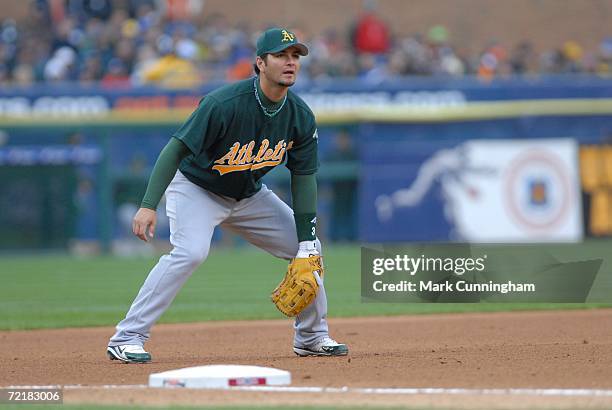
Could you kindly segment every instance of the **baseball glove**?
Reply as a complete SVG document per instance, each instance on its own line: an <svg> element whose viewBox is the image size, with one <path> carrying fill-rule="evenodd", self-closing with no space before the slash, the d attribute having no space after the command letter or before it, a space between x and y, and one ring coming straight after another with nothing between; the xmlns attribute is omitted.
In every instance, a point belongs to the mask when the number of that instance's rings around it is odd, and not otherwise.
<svg viewBox="0 0 612 410"><path fill-rule="evenodd" d="M323 270L321 256L311 256L307 258L295 258L291 260L285 277L272 293L271 296L272 301L281 312L287 316L292 317L297 315L305 309L315 298L319 287L314 272L318 273L319 277L323 278Z"/></svg>

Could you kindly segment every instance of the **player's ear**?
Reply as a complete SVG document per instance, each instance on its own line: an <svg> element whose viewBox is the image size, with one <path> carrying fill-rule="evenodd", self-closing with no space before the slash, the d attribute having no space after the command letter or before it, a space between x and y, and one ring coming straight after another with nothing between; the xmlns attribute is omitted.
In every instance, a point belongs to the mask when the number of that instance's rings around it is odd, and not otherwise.
<svg viewBox="0 0 612 410"><path fill-rule="evenodd" d="M258 56L256 58L256 64L260 71L264 71L262 70L266 65L266 59L267 55L262 56L264 57Z"/></svg>

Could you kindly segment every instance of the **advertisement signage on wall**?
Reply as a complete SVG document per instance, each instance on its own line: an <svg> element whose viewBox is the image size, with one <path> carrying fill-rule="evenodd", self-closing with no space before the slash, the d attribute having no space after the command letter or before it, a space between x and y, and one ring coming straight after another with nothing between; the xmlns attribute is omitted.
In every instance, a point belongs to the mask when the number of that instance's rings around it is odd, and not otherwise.
<svg viewBox="0 0 612 410"><path fill-rule="evenodd" d="M612 80L595 77L569 82L560 77L525 79L516 77L484 83L474 78L453 79L443 78L391 80L375 84L367 84L357 80L339 80L332 82L303 82L292 89L304 99L323 122L354 121L444 121L481 118L507 118L519 115L579 115L612 113ZM140 123L156 117L146 113L164 113L164 118L180 122L198 103L202 97L222 84L213 83L192 89L166 89L155 87L138 87L119 90L100 86L81 86L77 84L40 85L25 88L5 87L0 91L0 122L8 123L24 118L73 120L98 118L109 120L127 120Z"/></svg>
<svg viewBox="0 0 612 410"><path fill-rule="evenodd" d="M374 165L370 173L375 177L366 179L363 191L367 198L362 197L365 216L362 220L366 241L453 240L475 242L537 242L580 241L583 235L577 159L577 143L571 139L548 139L544 140L470 140L453 147L434 148L415 163L414 157L403 162L398 156L393 163L387 161L385 172L377 172ZM381 151L376 151L380 155L386 155Z"/></svg>
<svg viewBox="0 0 612 410"><path fill-rule="evenodd" d="M583 192L585 223L585 228L588 235L597 237L608 236L612 236L612 145L602 144L600 145L583 145L580 149L580 164L581 186Z"/></svg>

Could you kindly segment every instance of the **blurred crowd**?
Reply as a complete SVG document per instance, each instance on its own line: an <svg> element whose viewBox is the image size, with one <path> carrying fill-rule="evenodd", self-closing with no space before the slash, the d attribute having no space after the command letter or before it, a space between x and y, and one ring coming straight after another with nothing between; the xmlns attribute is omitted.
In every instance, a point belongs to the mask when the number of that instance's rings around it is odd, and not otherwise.
<svg viewBox="0 0 612 410"><path fill-rule="evenodd" d="M150 84L179 88L193 86L209 81L231 81L251 76L255 38L265 27L256 27L247 23L232 25L224 15L211 15L200 19L203 10L193 9L195 3L201 8L205 3L165 0L127 0L120 2L121 7L111 0L31 0L27 19L3 19L0 28L0 84L28 84L73 81L85 84L99 83L106 87L127 87ZM612 37L602 39L598 49L586 50L576 41L564 41L555 49L538 52L530 39L511 46L497 42L483 44L477 52L470 51L453 41L452 34L444 25L436 25L424 32L406 36L395 35L375 8L366 9L356 15L352 25L341 29L333 28L317 33L310 32L307 27L290 27L310 46L311 56L303 60L301 80L349 77L375 83L385 79L404 76L455 76L474 75L484 79L511 75L585 73L608 75L612 74Z"/></svg>

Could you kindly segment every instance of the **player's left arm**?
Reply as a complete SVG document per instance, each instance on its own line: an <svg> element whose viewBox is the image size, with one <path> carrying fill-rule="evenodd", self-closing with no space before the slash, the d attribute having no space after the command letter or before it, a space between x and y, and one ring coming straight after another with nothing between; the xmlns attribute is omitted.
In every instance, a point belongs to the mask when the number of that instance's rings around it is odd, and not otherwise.
<svg viewBox="0 0 612 410"><path fill-rule="evenodd" d="M316 235L316 218L317 188L316 173L307 175L291 174L291 184L292 202L299 246L299 251L296 257L307 257L312 254L319 255L315 245Z"/></svg>
<svg viewBox="0 0 612 410"><path fill-rule="evenodd" d="M291 172L291 181L292 203L299 245L296 256L291 260L284 278L271 295L272 301L281 312L290 317L298 315L315 299L319 288L319 283L324 274L321 257L316 246L316 215L317 191L316 172L318 168L317 145L317 132L313 120L313 125L305 135L293 141L292 148L288 151L287 166Z"/></svg>
<svg viewBox="0 0 612 410"><path fill-rule="evenodd" d="M298 257L306 257L310 254L318 254L314 245L316 238L317 181L316 174L319 165L318 158L318 135L314 119L306 134L293 141L293 145L287 155L287 167L291 172L291 183L292 205L300 250L306 251L305 256L298 253Z"/></svg>
<svg viewBox="0 0 612 410"><path fill-rule="evenodd" d="M300 314L316 297L323 275L322 259L316 247L316 179L315 174L300 175L292 174L291 181L292 199L299 246L296 256L290 262L284 278L271 295L271 300L280 311L290 317Z"/></svg>

